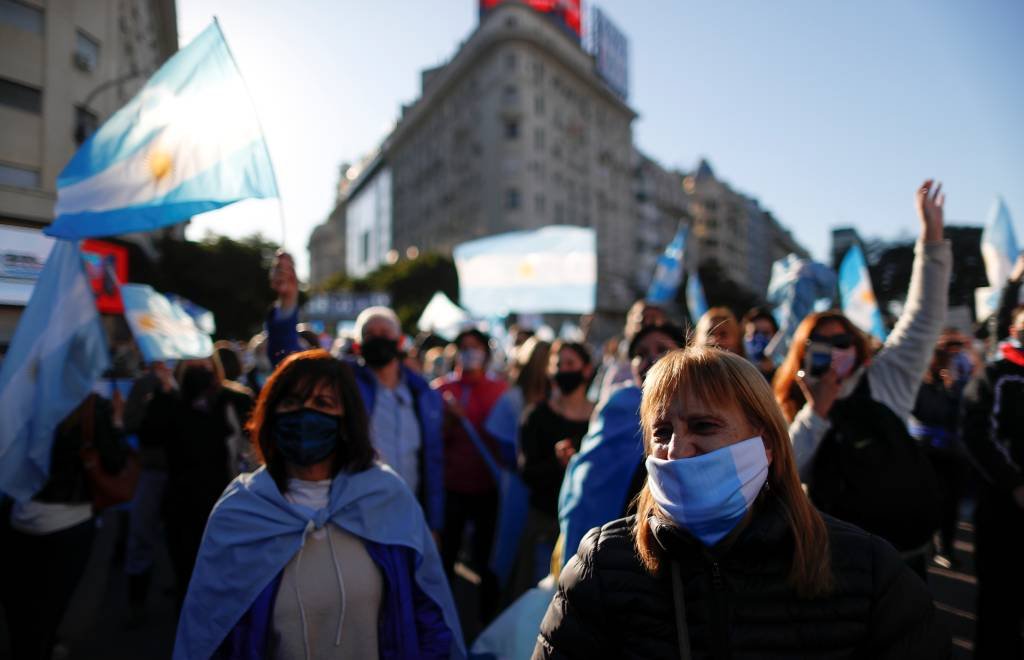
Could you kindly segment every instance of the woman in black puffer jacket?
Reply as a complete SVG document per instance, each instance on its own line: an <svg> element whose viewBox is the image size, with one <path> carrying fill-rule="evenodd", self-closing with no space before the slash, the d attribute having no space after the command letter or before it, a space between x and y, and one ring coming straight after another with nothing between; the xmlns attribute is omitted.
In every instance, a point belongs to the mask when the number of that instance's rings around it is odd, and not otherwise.
<svg viewBox="0 0 1024 660"><path fill-rule="evenodd" d="M801 489L784 419L763 377L746 360L714 349L689 348L666 355L651 371L645 384L641 413L649 478L640 495L637 516L616 521L590 532L560 576L558 591L543 620L533 658L792 658L942 658L950 656L949 635L936 625L934 608L925 586L888 543L855 527L816 512Z"/></svg>

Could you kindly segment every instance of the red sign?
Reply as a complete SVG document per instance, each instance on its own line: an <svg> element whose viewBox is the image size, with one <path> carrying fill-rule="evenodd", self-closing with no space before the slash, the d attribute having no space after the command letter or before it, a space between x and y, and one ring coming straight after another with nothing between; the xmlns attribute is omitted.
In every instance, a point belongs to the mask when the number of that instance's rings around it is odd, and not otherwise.
<svg viewBox="0 0 1024 660"><path fill-rule="evenodd" d="M120 293L120 285L126 282L128 275L128 250L122 246L98 240L88 239L82 242L82 252L86 267L86 271L96 298L97 308L100 313L119 314L125 312Z"/></svg>
<svg viewBox="0 0 1024 660"><path fill-rule="evenodd" d="M547 14L553 17L578 38L581 36L581 0L480 0L479 9L481 18L488 12L500 4L511 2L517 2L528 6L537 12Z"/></svg>

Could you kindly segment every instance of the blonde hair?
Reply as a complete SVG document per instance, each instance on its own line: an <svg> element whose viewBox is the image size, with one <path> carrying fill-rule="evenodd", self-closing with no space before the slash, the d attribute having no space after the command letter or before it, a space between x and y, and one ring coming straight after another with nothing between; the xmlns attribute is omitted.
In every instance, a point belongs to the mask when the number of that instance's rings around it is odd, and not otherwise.
<svg viewBox="0 0 1024 660"><path fill-rule="evenodd" d="M687 395L694 396L707 406L717 408L735 408L743 412L752 426L758 430L772 456L767 482L769 489L781 501L793 538L793 557L788 580L800 596L813 597L829 592L833 586L828 535L825 523L802 489L792 450L786 421L767 383L756 367L740 356L714 348L690 347L668 353L653 366L645 379L640 413L645 455L650 454L654 426L674 402ZM658 573L662 560L660 547L649 524L649 518L655 514L664 517L645 484L638 497L635 538L638 555L649 572Z"/></svg>

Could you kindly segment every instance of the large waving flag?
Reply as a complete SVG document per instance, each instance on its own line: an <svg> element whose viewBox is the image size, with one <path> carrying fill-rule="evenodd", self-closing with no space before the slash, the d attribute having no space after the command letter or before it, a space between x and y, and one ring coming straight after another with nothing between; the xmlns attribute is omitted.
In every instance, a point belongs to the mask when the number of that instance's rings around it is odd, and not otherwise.
<svg viewBox="0 0 1024 660"><path fill-rule="evenodd" d="M1002 198L997 198L990 209L981 240L981 249L989 286L976 290L976 312L979 319L984 319L996 311L1001 292L1010 275L1019 251L1012 220L1008 210Z"/></svg>
<svg viewBox="0 0 1024 660"><path fill-rule="evenodd" d="M75 242L57 241L48 258L27 307L22 315L9 350L0 371L0 490L20 501L29 499L44 485L48 477L54 433L59 423L85 399L109 364L107 345L89 280L86 276L81 255Z"/></svg>
<svg viewBox="0 0 1024 660"><path fill-rule="evenodd" d="M663 305L672 302L675 298L684 273L684 259L687 231L686 226L680 226L674 238L666 248L664 254L658 258L653 278L646 295L646 300L652 304Z"/></svg>
<svg viewBox="0 0 1024 660"><path fill-rule="evenodd" d="M127 284L121 287L121 293L125 308L125 318L146 362L204 358L212 355L213 349L210 337L198 327L194 319L176 302L170 300L147 285Z"/></svg>
<svg viewBox="0 0 1024 660"><path fill-rule="evenodd" d="M58 177L57 218L45 233L64 238L92 237L155 229L182 221L194 215L249 198L278 197L277 186L262 131L247 90L216 21L186 47L167 61L127 105L117 112L85 142Z"/></svg>
<svg viewBox="0 0 1024 660"><path fill-rule="evenodd" d="M594 312L597 279L595 234L593 229L573 226L552 225L536 230L510 232L457 245L453 251L459 278L461 306L477 317L505 316L512 312L534 313L555 312L583 314Z"/></svg>
<svg viewBox="0 0 1024 660"><path fill-rule="evenodd" d="M686 294L686 298L688 310L691 320L695 323L701 318L708 309L708 306L702 284L696 269L694 269L687 275Z"/></svg>
<svg viewBox="0 0 1024 660"><path fill-rule="evenodd" d="M885 326L871 283L868 269L863 253L858 245L853 245L847 252L840 265L838 281L843 312L850 320L862 330L883 341L887 338L888 332Z"/></svg>

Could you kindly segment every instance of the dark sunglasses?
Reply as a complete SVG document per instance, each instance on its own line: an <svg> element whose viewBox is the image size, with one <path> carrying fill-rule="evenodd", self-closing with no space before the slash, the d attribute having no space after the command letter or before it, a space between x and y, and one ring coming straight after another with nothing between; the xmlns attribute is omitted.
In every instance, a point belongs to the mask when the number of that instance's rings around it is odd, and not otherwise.
<svg viewBox="0 0 1024 660"><path fill-rule="evenodd" d="M850 348L853 344L853 338L851 334L845 333L831 336L811 335L809 342L818 343L824 343L829 344L835 348L842 349Z"/></svg>

